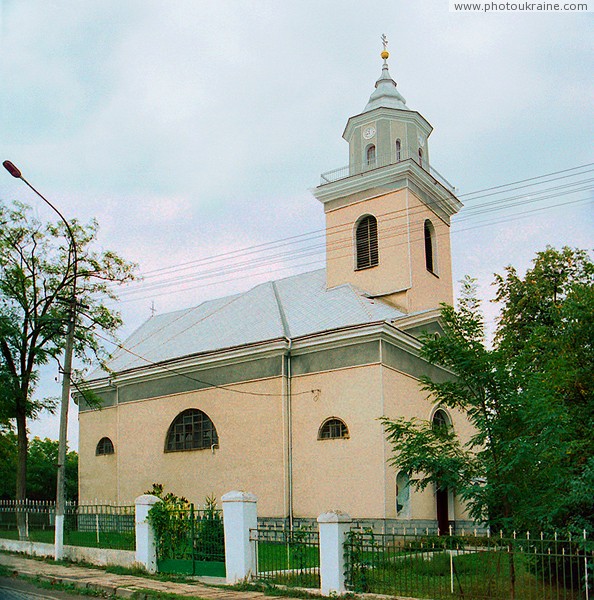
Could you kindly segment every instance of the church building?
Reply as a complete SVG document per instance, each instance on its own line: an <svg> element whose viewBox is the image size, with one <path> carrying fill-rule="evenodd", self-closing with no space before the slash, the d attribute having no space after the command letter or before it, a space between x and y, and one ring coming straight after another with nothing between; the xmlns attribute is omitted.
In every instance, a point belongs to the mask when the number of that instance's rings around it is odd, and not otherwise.
<svg viewBox="0 0 594 600"><path fill-rule="evenodd" d="M410 488L408 474L394 470L380 417L413 417L451 425L464 442L471 432L465 415L434 407L419 386L419 377L446 378L452 374L419 358L420 334L440 335L439 303L453 303L450 243L450 219L461 207L454 188L432 168L428 140L433 128L421 114L407 106L388 70L388 53L384 47L382 72L363 112L348 119L343 135L349 146L349 166L323 174L314 194L326 214L326 268L257 285L248 291L150 318L125 341L109 362L110 373L99 370L91 375L86 385L102 399L102 409L92 409L80 400L80 499L129 503L156 482L198 504L211 494L219 498L230 490L246 490L258 496L258 516L287 520L315 518L324 511L339 509L358 519L387 519L418 527L454 527L469 519L462 504L450 492L428 488L419 493Z"/></svg>

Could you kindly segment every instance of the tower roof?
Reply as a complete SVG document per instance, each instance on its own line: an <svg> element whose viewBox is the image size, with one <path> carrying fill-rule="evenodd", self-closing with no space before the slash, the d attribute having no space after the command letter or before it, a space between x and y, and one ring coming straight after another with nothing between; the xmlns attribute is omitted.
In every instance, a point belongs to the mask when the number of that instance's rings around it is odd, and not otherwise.
<svg viewBox="0 0 594 600"><path fill-rule="evenodd" d="M367 104L363 112L368 112L374 109L382 107L409 110L406 104L405 98L401 95L397 89L397 85L390 75L387 61L389 54L386 48L387 41L383 35L382 39L384 42L384 50L381 54L383 61L382 72L380 77L375 84L375 90L371 95Z"/></svg>

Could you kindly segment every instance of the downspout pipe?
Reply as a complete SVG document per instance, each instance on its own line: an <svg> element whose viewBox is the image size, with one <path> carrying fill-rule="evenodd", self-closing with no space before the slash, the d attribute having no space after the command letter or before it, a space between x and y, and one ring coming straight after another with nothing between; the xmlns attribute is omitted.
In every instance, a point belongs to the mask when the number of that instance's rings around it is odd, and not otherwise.
<svg viewBox="0 0 594 600"><path fill-rule="evenodd" d="M292 423L292 365L291 361L292 355L292 339L286 336L287 348L285 354L286 393L285 401L286 403L287 425L287 458L288 506L289 529L292 531L294 526L293 501L293 446Z"/></svg>

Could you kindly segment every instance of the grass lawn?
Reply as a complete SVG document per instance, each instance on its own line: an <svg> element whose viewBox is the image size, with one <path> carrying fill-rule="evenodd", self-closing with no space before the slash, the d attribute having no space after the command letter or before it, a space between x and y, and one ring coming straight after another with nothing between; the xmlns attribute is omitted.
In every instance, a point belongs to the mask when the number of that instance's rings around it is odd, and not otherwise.
<svg viewBox="0 0 594 600"><path fill-rule="evenodd" d="M510 599L510 555L506 552L478 552L451 556L445 552L396 555L376 552L368 562L367 557L353 568L351 587L355 592L369 592L393 595L402 595L420 598L463 598L467 600L506 600ZM567 590L551 581L544 581L536 575L531 562L531 557L524 554L514 554L513 558L516 576L516 598L524 600L578 600L580 596L577 590ZM453 562L453 583L451 567Z"/></svg>
<svg viewBox="0 0 594 600"><path fill-rule="evenodd" d="M65 533L64 543L68 545L87 547L97 547L101 548L135 550L135 534L132 532L125 533L109 532L99 532L99 540L95 532L67 531ZM54 530L53 529L31 529L29 532L29 540L35 542L54 543ZM0 531L0 538L11 539L18 540L18 532L14 529Z"/></svg>
<svg viewBox="0 0 594 600"><path fill-rule="evenodd" d="M319 550L317 545L291 544L280 542L258 542L258 567L259 577L271 582L284 585L306 587L319 587Z"/></svg>

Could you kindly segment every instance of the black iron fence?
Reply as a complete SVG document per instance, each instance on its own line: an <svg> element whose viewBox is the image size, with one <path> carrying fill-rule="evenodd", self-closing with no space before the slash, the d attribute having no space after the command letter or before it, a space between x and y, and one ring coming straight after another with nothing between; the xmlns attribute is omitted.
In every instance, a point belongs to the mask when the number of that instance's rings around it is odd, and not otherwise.
<svg viewBox="0 0 594 600"><path fill-rule="evenodd" d="M250 531L250 539L255 542L256 550L257 579L264 580L273 583L294 586L316 588L320 588L320 561L319 538L318 532L307 528L290 530L284 529L257 528Z"/></svg>
<svg viewBox="0 0 594 600"><path fill-rule="evenodd" d="M369 529L352 529L345 544L345 554L347 587L354 592L368 592L422 598L442 599L461 598L468 600L588 600L594 597L594 544L584 535L562 539L557 536L540 535L535 538L528 534L521 536L453 536L378 534Z"/></svg>

